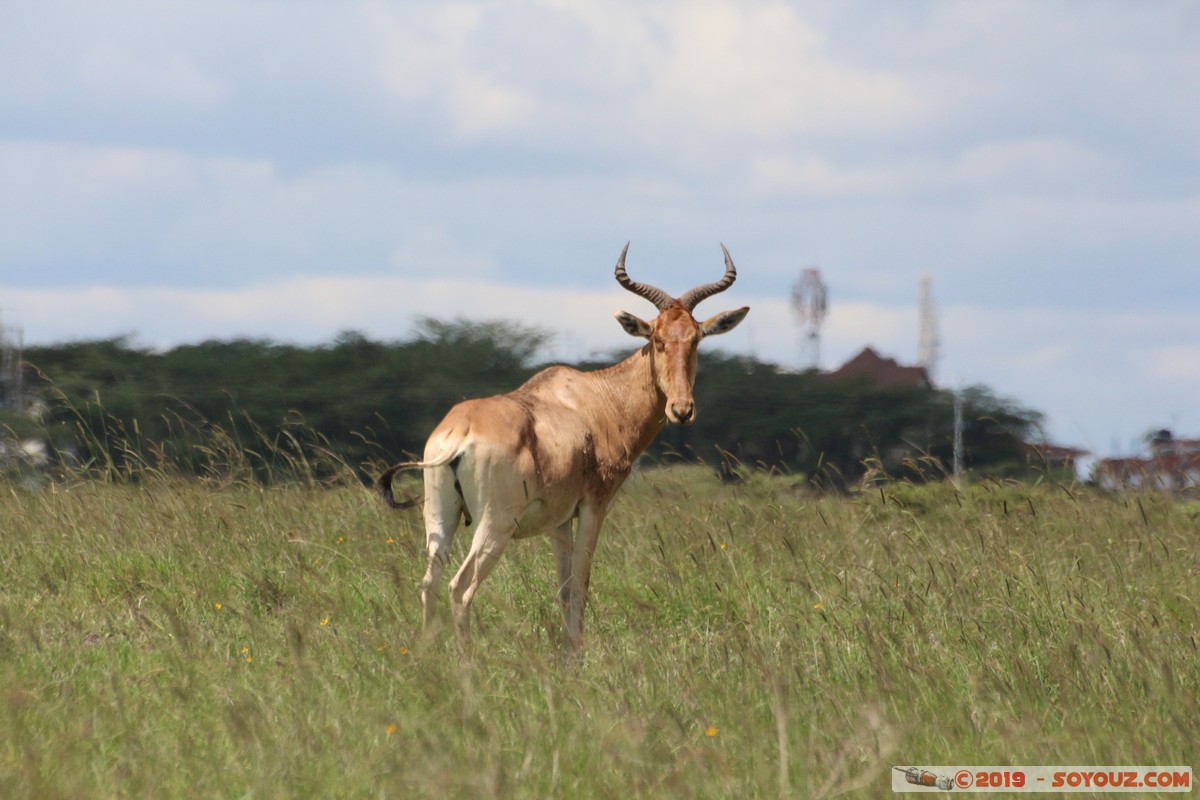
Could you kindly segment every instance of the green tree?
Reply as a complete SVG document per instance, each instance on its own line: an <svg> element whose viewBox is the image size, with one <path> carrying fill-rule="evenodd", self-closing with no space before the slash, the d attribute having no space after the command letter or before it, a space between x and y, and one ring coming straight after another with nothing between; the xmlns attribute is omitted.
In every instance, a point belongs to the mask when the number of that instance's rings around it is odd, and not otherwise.
<svg viewBox="0 0 1200 800"><path fill-rule="evenodd" d="M211 340L158 353L121 338L25 349L43 379L29 381L50 402L42 425L60 453L80 461L124 467L132 460L169 463L198 471L212 468L214 438L253 461L254 473L269 481L276 461L301 458L308 446L354 466L421 453L426 437L452 405L464 399L512 391L537 370L536 360L551 337L545 331L513 322L419 319L409 340L377 342L356 331L341 332L330 344L304 348L259 339ZM700 356L696 423L688 427L667 427L649 452L660 459L685 458L730 467L737 464L781 469L824 485L847 486L860 479L869 464L896 475L917 478L938 476L926 458L950 464L953 439L953 397L947 390L882 388L864 381L836 381L814 371L796 374L749 357L707 352ZM966 465L980 472L1010 475L1024 468L1023 444L1040 426L1041 416L980 386L963 390ZM577 365L584 370L607 367L626 352L603 362Z"/></svg>

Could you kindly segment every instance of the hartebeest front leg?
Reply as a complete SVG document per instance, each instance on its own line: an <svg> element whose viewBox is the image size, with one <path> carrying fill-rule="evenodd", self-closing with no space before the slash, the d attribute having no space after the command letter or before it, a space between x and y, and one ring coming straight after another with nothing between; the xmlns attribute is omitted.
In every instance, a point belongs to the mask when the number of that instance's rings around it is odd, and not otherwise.
<svg viewBox="0 0 1200 800"><path fill-rule="evenodd" d="M554 540L560 580L560 596L563 602L564 640L564 652L568 657L579 651L582 645L583 618L588 598L591 568L600 531L604 518L605 509L595 509L585 506L580 511L575 536L564 544L560 544L561 537L556 536Z"/></svg>
<svg viewBox="0 0 1200 800"><path fill-rule="evenodd" d="M558 595L562 609L563 625L563 635L562 644L564 657L568 657L578 648L579 641L571 641L569 621L572 592L572 570L574 531L574 520L571 519L550 533L555 558L558 583Z"/></svg>

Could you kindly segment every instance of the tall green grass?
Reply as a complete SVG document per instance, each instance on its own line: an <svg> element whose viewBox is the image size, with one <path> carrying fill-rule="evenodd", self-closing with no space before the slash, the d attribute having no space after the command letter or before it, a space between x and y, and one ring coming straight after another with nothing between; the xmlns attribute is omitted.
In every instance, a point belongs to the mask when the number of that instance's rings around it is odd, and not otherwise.
<svg viewBox="0 0 1200 800"><path fill-rule="evenodd" d="M150 460L109 480L74 475L33 488L0 484L0 798L569 797L888 797L892 764L1194 764L1200 735L1200 513L1162 495L1105 496L1076 487L881 483L853 497L809 495L786 477L752 472L742 484L722 484L699 466L644 470L629 481L606 526L597 554L581 661L562 667L552 556L544 538L514 542L478 596L472 653L460 652L447 625L432 637L420 636L417 590L425 563L419 514L389 511L347 471L315 470L342 479L284 481L268 487L253 480L244 442L221 451L207 480L185 480ZM463 529L454 549L460 559L473 529Z"/></svg>

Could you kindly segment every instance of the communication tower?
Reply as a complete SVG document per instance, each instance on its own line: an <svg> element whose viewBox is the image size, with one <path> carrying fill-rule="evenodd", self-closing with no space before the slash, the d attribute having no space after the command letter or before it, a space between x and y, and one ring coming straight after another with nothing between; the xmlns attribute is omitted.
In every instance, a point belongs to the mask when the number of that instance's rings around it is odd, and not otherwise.
<svg viewBox="0 0 1200 800"><path fill-rule="evenodd" d="M0 410L9 411L24 411L24 393L22 360L23 344L23 329L9 327L0 322Z"/></svg>
<svg viewBox="0 0 1200 800"><path fill-rule="evenodd" d="M937 318L931 292L931 276L927 273L922 273L919 280L918 306L919 314L918 347L918 364L925 369L927 375L932 383L938 359L940 342L938 333Z"/></svg>
<svg viewBox="0 0 1200 800"><path fill-rule="evenodd" d="M820 270L814 266L803 270L792 291L792 301L793 309L799 320L800 334L801 365L806 369L818 369L820 360L820 329L827 312L828 304L827 288L821 278Z"/></svg>

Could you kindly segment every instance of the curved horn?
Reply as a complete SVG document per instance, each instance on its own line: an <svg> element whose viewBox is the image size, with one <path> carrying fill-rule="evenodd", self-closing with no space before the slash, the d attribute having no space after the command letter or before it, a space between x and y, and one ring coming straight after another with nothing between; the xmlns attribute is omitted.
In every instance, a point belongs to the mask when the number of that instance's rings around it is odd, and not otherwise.
<svg viewBox="0 0 1200 800"><path fill-rule="evenodd" d="M736 278L736 270L728 251L722 242L721 247L724 254L726 267L725 274L718 282L701 285L690 290L680 297L680 302L690 313L697 304L708 297L723 291L733 284Z"/></svg>
<svg viewBox="0 0 1200 800"><path fill-rule="evenodd" d="M615 276L617 281L623 288L648 300L655 305L658 310L662 311L673 299L664 291L651 285L634 282L627 275L624 262L629 245L627 241L615 268Z"/></svg>

